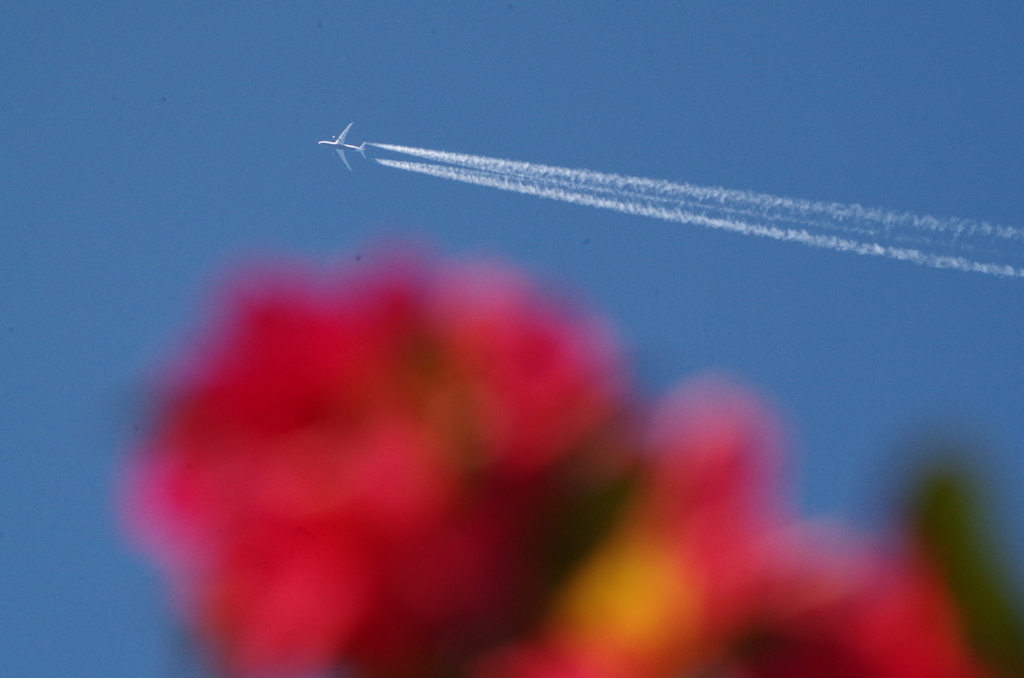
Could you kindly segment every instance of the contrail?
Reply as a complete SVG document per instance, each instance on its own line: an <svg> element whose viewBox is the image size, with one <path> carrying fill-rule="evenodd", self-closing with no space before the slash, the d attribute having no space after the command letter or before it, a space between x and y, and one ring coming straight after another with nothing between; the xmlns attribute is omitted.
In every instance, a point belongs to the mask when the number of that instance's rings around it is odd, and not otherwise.
<svg viewBox="0 0 1024 678"><path fill-rule="evenodd" d="M1024 230L961 219L941 219L851 205L790 199L752 192L671 182L442 151L387 144L370 144L380 149L427 160L431 163L375 159L384 166L577 204L793 242L840 251L882 256L929 266L1011 277L1024 277Z"/></svg>

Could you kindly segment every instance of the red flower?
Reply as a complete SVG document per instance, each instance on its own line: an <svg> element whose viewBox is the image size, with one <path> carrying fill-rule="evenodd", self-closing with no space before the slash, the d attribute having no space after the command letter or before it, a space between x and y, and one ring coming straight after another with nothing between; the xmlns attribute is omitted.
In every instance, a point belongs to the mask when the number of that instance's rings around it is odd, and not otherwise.
<svg viewBox="0 0 1024 678"><path fill-rule="evenodd" d="M652 426L650 464L645 486L616 529L568 585L547 624L534 638L492 653L477 664L477 678L898 678L977 678L986 675L966 647L948 593L927 565L909 554L889 555L845 545L840 537L795 520L779 492L779 435L772 419L756 397L718 380L701 380L676 393L656 412Z"/></svg>
<svg viewBox="0 0 1024 678"><path fill-rule="evenodd" d="M890 555L863 559L858 563L845 563L845 573L808 570L775 592L782 595L761 609L732 640L727 656L720 659L719 674L725 678L816 678L821 675L839 678L979 678L989 675L967 649L958 620L944 585L923 561Z"/></svg>
<svg viewBox="0 0 1024 678"><path fill-rule="evenodd" d="M580 490L562 468L578 455L601 456L605 433L621 415L622 380L607 329L592 319L570 317L538 295L519 274L486 266L446 265L444 272L395 264L320 288L301 276L269 278L237 296L209 347L171 382L153 434L131 468L125 510L133 531L165 568L194 627L216 649L228 672L306 671L346 660L370 675L427 676L449 672L474 651L518 631L537 610L548 582L548 546L541 537L566 495Z"/></svg>
<svg viewBox="0 0 1024 678"><path fill-rule="evenodd" d="M976 678L986 675L966 645L949 593L929 565L910 549L903 553L883 553L880 549L854 545L839 532L797 520L786 503L779 474L778 439L770 416L755 397L720 382L703 380L679 392L657 413L653 443L661 464L655 472L663 484L666 505L678 507L674 538L682 545L698 591L697 664L721 678ZM671 487L681 490L673 501Z"/></svg>
<svg viewBox="0 0 1024 678"><path fill-rule="evenodd" d="M704 379L680 390L655 411L645 445L629 438L621 372L606 329L592 319L568 316L514 273L484 265L449 265L438 271L405 262L318 286L302 275L263 277L238 293L209 343L169 378L153 434L132 464L124 510L135 534L165 568L190 623L232 675L302 672L346 664L367 678L685 678L982 678L985 674L964 644L958 618L940 578L914 551L891 554L859 546L796 519L781 490L780 434L760 399L724 381Z"/></svg>

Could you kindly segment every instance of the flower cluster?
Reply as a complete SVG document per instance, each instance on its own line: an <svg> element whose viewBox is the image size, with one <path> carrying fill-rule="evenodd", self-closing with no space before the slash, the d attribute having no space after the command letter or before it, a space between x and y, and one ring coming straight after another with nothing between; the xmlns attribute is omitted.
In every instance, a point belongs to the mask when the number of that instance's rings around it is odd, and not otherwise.
<svg viewBox="0 0 1024 678"><path fill-rule="evenodd" d="M301 274L270 276L237 292L209 342L166 380L153 432L131 460L123 505L131 533L163 566L185 619L214 653L225 676L296 675L342 666L360 678L663 678L706 676L721 678L971 678L989 675L971 652L941 572L917 548L887 554L799 522L779 492L781 440L774 420L759 398L723 380L703 379L683 387L648 415L631 394L611 333L599 319L570 313L513 271L483 263L430 265L397 260L376 269L323 283Z"/></svg>

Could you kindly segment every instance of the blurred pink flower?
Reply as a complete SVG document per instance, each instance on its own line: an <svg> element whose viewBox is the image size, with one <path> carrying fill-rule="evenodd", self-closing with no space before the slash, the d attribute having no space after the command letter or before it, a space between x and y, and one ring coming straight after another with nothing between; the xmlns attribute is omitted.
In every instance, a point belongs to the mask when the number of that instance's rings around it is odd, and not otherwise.
<svg viewBox="0 0 1024 678"><path fill-rule="evenodd" d="M608 328L593 318L573 317L537 293L519 273L485 264L442 263L435 268L398 260L374 270L320 286L301 274L259 277L235 295L207 346L168 379L153 433L130 465L123 509L132 532L162 565L194 630L215 649L225 671L235 675L316 670L344 660L372 676L426 676L452 673L475 652L519 631L540 608L548 584L548 544L541 538L566 495L578 491L579 480L566 471L580 455L601 458L623 409L623 377Z"/></svg>
<svg viewBox="0 0 1024 678"><path fill-rule="evenodd" d="M889 552L798 518L787 502L781 427L761 398L723 379L701 378L671 394L651 414L645 439L635 437L634 409L608 328L593 318L570 315L513 271L483 263L427 264L397 257L385 265L323 283L302 272L254 275L223 305L205 343L175 367L160 388L162 399L152 434L131 461L122 505L131 532L165 570L186 620L229 675L296 674L344 665L363 678L967 678L988 677L968 649L945 583L911 540Z"/></svg>
<svg viewBox="0 0 1024 678"><path fill-rule="evenodd" d="M476 663L476 678L892 678L977 678L987 675L968 651L946 589L928 565L910 551L894 555L857 545L842 535L797 520L785 501L781 486L780 434L772 416L756 396L718 379L701 379L674 393L655 413L651 427L649 468L645 484L613 533L567 585L545 626L532 638L493 652Z"/></svg>

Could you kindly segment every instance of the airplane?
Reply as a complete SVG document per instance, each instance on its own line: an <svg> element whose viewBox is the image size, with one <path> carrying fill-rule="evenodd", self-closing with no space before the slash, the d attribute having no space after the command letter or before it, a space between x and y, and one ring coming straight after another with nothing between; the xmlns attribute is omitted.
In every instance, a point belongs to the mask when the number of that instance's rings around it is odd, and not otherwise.
<svg viewBox="0 0 1024 678"><path fill-rule="evenodd" d="M357 151L365 158L365 151L366 141L360 145L356 146L344 143L345 137L354 123L349 123L342 133L336 137L333 141L319 141L318 143L334 147L347 167L352 171L352 169L347 160L344 151L345 149Z"/></svg>

